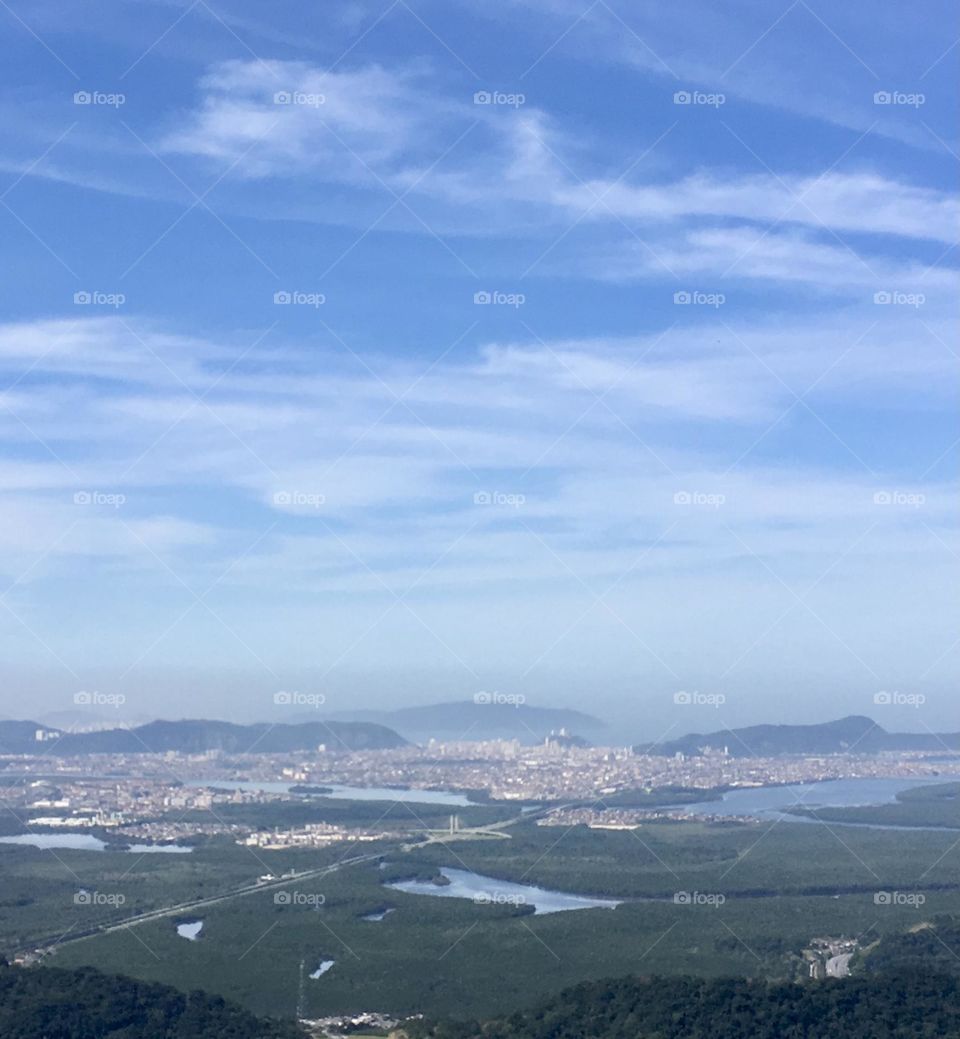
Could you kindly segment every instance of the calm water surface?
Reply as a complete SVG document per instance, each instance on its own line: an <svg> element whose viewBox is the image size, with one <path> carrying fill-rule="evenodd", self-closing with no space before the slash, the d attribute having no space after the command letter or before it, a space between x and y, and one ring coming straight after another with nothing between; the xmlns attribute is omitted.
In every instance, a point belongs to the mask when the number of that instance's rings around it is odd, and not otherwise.
<svg viewBox="0 0 960 1039"><path fill-rule="evenodd" d="M136 844L120 849L88 833L72 832L58 832L31 833L0 837L0 843L32 846L41 849L61 849L94 851L121 850L139 854L156 853L188 853L192 851L191 847L168 844Z"/></svg>
<svg viewBox="0 0 960 1039"><path fill-rule="evenodd" d="M622 903L616 900L598 898L548 890L540 887L504 881L480 875L470 871L452 868L442 868L439 873L450 882L445 885L438 885L429 881L409 880L387 883L387 887L408 893L438 897L470 899L480 904L519 905L534 905L536 916L563 911L593 908L613 908Z"/></svg>
<svg viewBox="0 0 960 1039"><path fill-rule="evenodd" d="M785 814L785 808L849 807L870 806L894 803L899 792L916 787L950 782L951 777L932 777L928 778L893 778L845 779L815 783L732 790L723 795L722 799L675 806L675 810L684 814L718 814L734 816L753 816L805 823L816 823L816 820Z"/></svg>
<svg viewBox="0 0 960 1039"><path fill-rule="evenodd" d="M198 920L182 923L176 926L176 930L178 935L190 941L196 941L198 938L203 927L203 920Z"/></svg>

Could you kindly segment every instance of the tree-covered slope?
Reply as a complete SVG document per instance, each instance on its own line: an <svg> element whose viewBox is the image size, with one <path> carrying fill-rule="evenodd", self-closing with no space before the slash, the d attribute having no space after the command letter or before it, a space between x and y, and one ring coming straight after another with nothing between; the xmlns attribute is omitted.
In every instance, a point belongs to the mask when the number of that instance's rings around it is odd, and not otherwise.
<svg viewBox="0 0 960 1039"><path fill-rule="evenodd" d="M801 985L733 979L655 978L630 978L587 983L571 988L539 1007L483 1024L450 1020L411 1027L433 1039L699 1039L955 1039L960 1036L960 985L955 978L918 971L891 975L855 977Z"/></svg>
<svg viewBox="0 0 960 1039"><path fill-rule="evenodd" d="M102 974L91 968L72 970L40 967L22 968L0 964L0 1038L14 1039L303 1039L303 1033L293 1024L264 1021L216 996L198 992L184 993L167 986L139 981L128 977Z"/></svg>

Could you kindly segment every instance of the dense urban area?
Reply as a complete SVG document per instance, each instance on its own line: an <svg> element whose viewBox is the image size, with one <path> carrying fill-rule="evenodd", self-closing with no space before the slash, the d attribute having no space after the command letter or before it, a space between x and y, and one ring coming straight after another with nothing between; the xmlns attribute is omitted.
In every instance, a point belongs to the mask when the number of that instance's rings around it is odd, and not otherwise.
<svg viewBox="0 0 960 1039"><path fill-rule="evenodd" d="M575 747L548 736L541 747L525 747L515 740L440 743L365 751L347 751L320 745L314 752L236 755L221 752L87 755L82 758L52 758L42 753L0 758L0 777L21 781L7 797L11 807L30 813L30 829L101 829L127 840L169 842L204 835L229 834L239 841L260 846L322 846L338 840L397 836L395 831L316 824L306 828L261 830L217 819L219 806L287 800L298 791L329 792L332 787L384 789L384 798L403 799L405 789L466 792L479 802L513 802L553 806L539 821L541 825L634 825L648 818L671 818L670 807L650 809L608 803L626 795L670 788L708 791L858 778L898 777L906 779L960 775L960 761L932 753L842 754L761 758L732 756L727 747L707 748L700 756L639 754L628 748ZM700 818L723 818L722 808L700 812Z"/></svg>

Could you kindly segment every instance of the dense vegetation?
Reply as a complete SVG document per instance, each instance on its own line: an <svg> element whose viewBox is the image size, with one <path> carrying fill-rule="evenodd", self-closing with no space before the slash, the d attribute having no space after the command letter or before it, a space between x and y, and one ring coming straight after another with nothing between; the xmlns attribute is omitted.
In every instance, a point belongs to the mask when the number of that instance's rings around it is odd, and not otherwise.
<svg viewBox="0 0 960 1039"><path fill-rule="evenodd" d="M297 1039L304 1034L293 1024L266 1021L233 1004L196 990L186 994L167 986L138 981L128 977L104 975L93 969L21 968L11 966L0 962L0 1036L22 1039Z"/></svg>
<svg viewBox="0 0 960 1039"><path fill-rule="evenodd" d="M483 1024L451 1020L431 1023L415 1023L409 1028L415 1039L581 1039L771 1039L954 1039L960 1035L960 985L955 978L918 972L897 975L855 978L804 985L764 983L742 979L634 978L586 983L566 991L533 1010L519 1013Z"/></svg>
<svg viewBox="0 0 960 1039"><path fill-rule="evenodd" d="M712 801L719 801L722 797L723 789L713 789L691 788L671 785L648 789L623 790L612 794L605 794L599 804L606 808L623 807L647 808L688 804ZM598 800L593 798L583 802L589 806L598 805Z"/></svg>
<svg viewBox="0 0 960 1039"><path fill-rule="evenodd" d="M227 837L205 842L188 855L71 851L0 845L0 952L11 953L58 941L55 962L63 967L89 965L179 987L216 992L258 1014L288 1015L301 1002L308 1017L373 1009L485 1018L532 1006L570 985L625 973L798 980L809 972L802 952L817 936L860 937L865 946L948 914L960 919L960 850L953 849L957 834L942 830L897 831L845 828L839 838L826 827L798 824L717 827L693 823L649 824L629 833L546 826L529 821L510 827L510 839L464 840L400 850L399 842L278 851L240 847ZM428 897L385 888L383 882L404 875L430 876L441 866L465 867L494 878L626 900L618 908L519 916L515 906ZM315 869L356 853L384 849L388 859L383 869L374 862L288 885L299 897L280 904L269 889L203 908L203 935L193 942L178 936L173 916L73 942L92 927L155 908L176 905L253 882L260 874ZM307 816L372 825L368 814L391 806L318 798L301 799L273 821L303 821ZM724 893L727 902L718 907L673 904L674 892ZM125 897L122 905L76 903L78 889ZM415 813L426 822L443 826L450 808L419 804ZM923 893L926 900L875 902L876 891ZM479 807L455 810L478 821L504 809ZM321 960L335 960L334 967L317 979L308 977ZM363 917L386 906L396 910L377 923ZM960 943L947 936L946 943L960 955ZM262 821L281 809L266 807Z"/></svg>
<svg viewBox="0 0 960 1039"><path fill-rule="evenodd" d="M866 944L949 913L960 918L960 853L949 851L957 836L944 831L844 830L842 843L824 827L805 825L714 827L692 824L646 825L634 833L522 824L512 827L510 840L467 840L388 852L385 869L372 862L291 886L288 890L325 896L321 907L295 901L280 906L269 890L205 908L203 935L193 943L178 937L170 917L82 941L58 945L56 962L65 966L90 965L178 986L217 992L259 1014L285 1015L298 1004L299 962L304 961L308 975L322 959L337 961L322 977L304 981L302 1000L306 1015L314 1017L379 1008L405 1014L457 1015L483 1019L534 1005L570 985L625 973L798 980L809 973L802 952L816 936L859 937ZM33 849L0 847L0 866L6 879L0 922L56 936L117 912L72 903L79 879L92 890L126 893L122 914L215 892L266 872L313 868L354 851L341 847L291 852L252 851L230 843L205 846L189 855L134 855L58 851L59 859ZM414 873L430 877L438 866L469 867L481 874L566 891L627 899L617 908L518 917L516 907L411 894L383 887L383 881ZM876 904L875 891L915 891L922 871L925 904ZM722 892L728 898L721 907L673 904L674 891ZM362 917L387 905L396 910L378 923ZM663 901L633 901L648 895Z"/></svg>
<svg viewBox="0 0 960 1039"><path fill-rule="evenodd" d="M930 921L926 921L902 931L886 935L873 946L869 947L856 959L856 970L876 974L898 969L934 971L947 974L960 975L960 922L950 916L939 916Z"/></svg>

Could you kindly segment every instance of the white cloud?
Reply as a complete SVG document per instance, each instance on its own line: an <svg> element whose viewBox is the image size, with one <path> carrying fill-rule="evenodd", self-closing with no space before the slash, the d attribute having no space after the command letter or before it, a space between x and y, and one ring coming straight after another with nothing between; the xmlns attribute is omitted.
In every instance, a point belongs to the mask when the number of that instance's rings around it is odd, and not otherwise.
<svg viewBox="0 0 960 1039"><path fill-rule="evenodd" d="M955 297L960 284L960 273L954 267L938 267L866 251L858 252L840 236L822 239L800 229L768 229L742 226L692 229L679 236L652 237L642 245L631 240L595 255L581 254L581 271L613 280L637 280L666 274L712 276L711 286L729 289L731 282L743 279L802 284L825 294L841 293L848 295L859 288L862 300L869 300L875 292L889 289L923 295L928 303L941 306Z"/></svg>
<svg viewBox="0 0 960 1039"><path fill-rule="evenodd" d="M718 326L711 318L658 337L489 344L477 355L446 361L425 375L408 362L376 360L387 386L363 371L345 370L261 380L259 356L227 373L214 388L203 360L231 354L223 344L199 343L144 326L133 328L149 349L165 360L195 351L195 364L181 368L186 387L172 383L163 364L139 367L137 388L102 381L114 368L114 345L127 333L116 320L0 327L0 343L8 344L5 364L14 372L23 360L10 343L34 357L33 379L0 416L0 429L27 454L0 467L0 487L11 500L49 501L59 521L74 491L124 492L130 500L120 518L148 524L159 518L158 535L189 543L195 528L171 526L173 516L193 525L204 512L195 496L233 501L251 513L274 511L280 521L336 520L359 528L388 513L419 525L447 514L470 514L484 527L511 517L509 512L473 510L473 494L485 490L526 493L532 503L523 515L567 521L615 519L626 473L635 483L649 518L668 509L671 491L716 483L731 464L797 403L794 395L817 383L809 404L833 416L839 404L869 410L885 406L884 397L908 392L931 408L946 408L953 358L913 314L892 314L888 308L874 330L860 314L821 324ZM762 476L767 498L786 500L799 475ZM89 369L67 372L63 359L83 354L85 342L94 362ZM281 491L307 496L300 504L273 500ZM592 496L563 490L586 481L594 485ZM67 429L62 421L61 401L69 401L72 419ZM830 490L797 494L813 505ZM401 537L394 549L401 558L412 545ZM756 522L775 515L757 504ZM47 355L34 350L41 339L50 347ZM864 500L862 477L852 486ZM760 503L753 491L742 500Z"/></svg>
<svg viewBox="0 0 960 1039"><path fill-rule="evenodd" d="M825 601L845 617L865 617L854 589L877 582L877 567L939 589L946 545L956 545L955 488L936 473L921 476L934 457L891 471L855 437L877 473L865 471L792 395L821 380L806 402L845 439L847 410L889 423L891 397L945 417L952 406L954 359L911 315L890 313L862 343L863 314L825 321L739 325L719 338L715 321L682 327L665 337L504 342L447 359L428 372L396 356L371 359L387 385L407 394L410 412L363 368L328 368L312 349L289 344L277 352L291 367L273 365L264 345L211 386L210 370L247 348L197 340L131 321L144 351L179 360L188 389L173 383L162 365L140 365L132 385L102 375L117 370L116 350L129 334L115 319L0 327L0 369L7 376L36 364L9 407L64 460L51 456L13 416L0 407L0 430L10 446L0 469L0 572L16 583L8 602L45 643L73 661L84 649L62 636L58 615L64 595L84 602L84 621L116 634L96 644L115 659L134 660L192 603L188 590L216 586L208 605L278 672L310 653L354 667L376 650L394 663L409 654L460 670L459 656L481 671L502 623L525 636L497 653L522 671L547 650L549 667L638 647L592 615L554 653L550 646L599 593L619 579L614 608L682 672L684 655L676 633L700 614L743 603L725 650L705 639L703 654L723 670L793 599L756 558L799 589L814 583L840 556L845 583ZM199 609L146 660L198 661L249 655L220 622ZM921 505L876 505L874 495L892 491L923 496ZM824 632L793 628L798 647L819 646ZM417 619L392 598L414 588ZM89 371L63 367L86 352L95 360ZM659 675L661 666L643 653L633 663ZM138 611L115 612L132 595ZM77 491L101 495L77 505ZM203 406L190 396L210 390Z"/></svg>
<svg viewBox="0 0 960 1039"><path fill-rule="evenodd" d="M620 217L660 222L690 217L730 217L768 224L774 222L862 233L886 233L910 238L953 241L960 214L960 201L954 196L889 179L873 173L855 174L829 173L819 178L770 174L723 176L699 173L671 183L642 186L616 182L595 181L558 192L557 201L575 212L591 208L597 219L612 213Z"/></svg>
<svg viewBox="0 0 960 1039"><path fill-rule="evenodd" d="M184 116L183 125L172 129L161 143L161 149L231 161L243 159L238 169L243 176L300 176L316 172L332 180L350 183L371 181L370 168L387 177L396 166L410 165L413 150L440 136L445 114L457 108L430 90L422 75L373 65L362 69L325 72L301 62L230 61L216 67L201 80L202 101L199 109Z"/></svg>
<svg viewBox="0 0 960 1039"><path fill-rule="evenodd" d="M815 230L892 235L920 240L953 241L960 213L957 196L886 177L874 171L801 176L788 170L756 173L702 171L642 184L635 175L621 181L580 173L573 127L562 126L532 105L498 111L444 94L426 74L375 67L326 73L299 62L233 62L217 67L202 80L199 106L160 145L166 150L237 163L233 174L253 179L267 177L362 186L389 200L389 192L411 190L411 198L455 209L430 209L430 221L483 233L529 224L532 206L542 233L543 221L563 226L572 218L588 216L593 223L635 219L656 226L708 217L745 220L766 226L777 220ZM469 148L457 149L433 170L432 165L473 124L481 125ZM323 103L274 104L276 90L324 99ZM266 209L283 204L263 197ZM265 190L278 192L273 179Z"/></svg>

